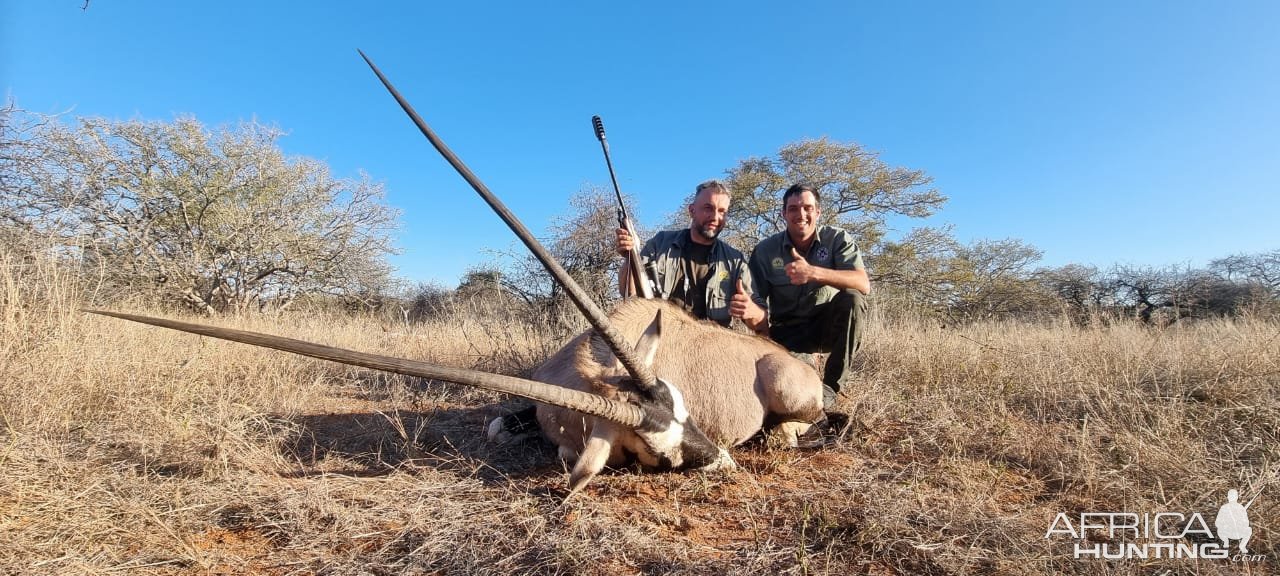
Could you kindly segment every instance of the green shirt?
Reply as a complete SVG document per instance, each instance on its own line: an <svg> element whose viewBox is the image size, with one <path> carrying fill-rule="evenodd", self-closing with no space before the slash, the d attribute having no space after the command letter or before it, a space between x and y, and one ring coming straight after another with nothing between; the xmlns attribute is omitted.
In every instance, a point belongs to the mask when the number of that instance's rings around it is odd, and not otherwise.
<svg viewBox="0 0 1280 576"><path fill-rule="evenodd" d="M730 323L729 301L736 288L737 280L741 278L745 287L752 287L752 280L745 256L738 250L719 240L712 242L704 264L692 261L691 249L695 244L690 237L689 230L660 231L645 244L640 253L640 257L655 285L655 297L675 300L698 317L713 320L726 326Z"/></svg>
<svg viewBox="0 0 1280 576"><path fill-rule="evenodd" d="M839 289L813 282L798 286L791 283L784 267L794 260L790 252L794 246L786 230L760 241L752 252L749 263L754 283L755 303L768 308L770 325L776 326L807 321L812 317L816 306L829 302L838 294ZM863 270L864 266L861 254L851 234L843 229L820 225L815 232L816 237L804 259L814 266L838 270Z"/></svg>

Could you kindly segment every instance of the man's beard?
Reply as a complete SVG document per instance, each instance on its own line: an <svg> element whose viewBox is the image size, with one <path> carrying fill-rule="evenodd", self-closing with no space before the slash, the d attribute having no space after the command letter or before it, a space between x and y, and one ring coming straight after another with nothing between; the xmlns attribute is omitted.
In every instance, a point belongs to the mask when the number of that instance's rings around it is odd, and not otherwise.
<svg viewBox="0 0 1280 576"><path fill-rule="evenodd" d="M703 238L710 240L715 240L723 228L716 228L710 224L706 226L696 227L697 230Z"/></svg>

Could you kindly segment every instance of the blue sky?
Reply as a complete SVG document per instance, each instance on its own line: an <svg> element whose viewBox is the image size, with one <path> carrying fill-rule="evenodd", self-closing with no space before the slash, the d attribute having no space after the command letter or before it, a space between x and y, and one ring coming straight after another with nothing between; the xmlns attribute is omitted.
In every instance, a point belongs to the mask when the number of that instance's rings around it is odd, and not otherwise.
<svg viewBox="0 0 1280 576"><path fill-rule="evenodd" d="M385 183L388 201L403 211L397 266L405 278L453 285L466 268L490 260L486 248L511 249L515 239L415 129L355 53L363 48L445 140L533 231L541 231L579 189L610 183L589 117L604 117L621 186L638 199L640 220L656 226L700 180L717 176L747 157L770 155L790 141L820 137L859 142L893 165L925 170L951 201L928 222L893 221L900 234L917 224L953 225L961 240L1017 237L1045 251L1043 264L1205 264L1215 257L1280 247L1280 2L812 2L618 3L594 2L163 2L84 0L0 0L0 75L8 97L27 110L167 121L186 113L212 127L255 118L290 132L281 144L288 153L323 159L342 177L365 171Z"/></svg>

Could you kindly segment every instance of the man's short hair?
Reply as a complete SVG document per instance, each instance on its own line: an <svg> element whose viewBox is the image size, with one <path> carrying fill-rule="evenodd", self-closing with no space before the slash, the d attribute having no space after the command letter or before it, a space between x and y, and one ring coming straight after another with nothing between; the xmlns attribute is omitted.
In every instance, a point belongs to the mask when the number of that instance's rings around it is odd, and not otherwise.
<svg viewBox="0 0 1280 576"><path fill-rule="evenodd" d="M696 185L694 197L703 191L709 189L713 191L713 193L720 193L730 195L730 189L726 184L716 179L711 179Z"/></svg>
<svg viewBox="0 0 1280 576"><path fill-rule="evenodd" d="M809 192L814 196L815 202L821 204L821 197L819 191L815 188L805 183L797 183L788 188L783 194L782 199L784 209L788 200L791 196L798 196L805 192Z"/></svg>

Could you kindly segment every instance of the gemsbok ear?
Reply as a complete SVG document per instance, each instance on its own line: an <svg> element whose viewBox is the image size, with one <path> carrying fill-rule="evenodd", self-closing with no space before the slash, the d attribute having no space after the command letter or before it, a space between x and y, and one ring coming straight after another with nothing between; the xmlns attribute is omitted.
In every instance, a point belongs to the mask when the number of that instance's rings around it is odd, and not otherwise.
<svg viewBox="0 0 1280 576"><path fill-rule="evenodd" d="M651 369L661 340L661 330L662 310L658 309L652 322L651 322L635 345L635 355L640 358L642 365Z"/></svg>

